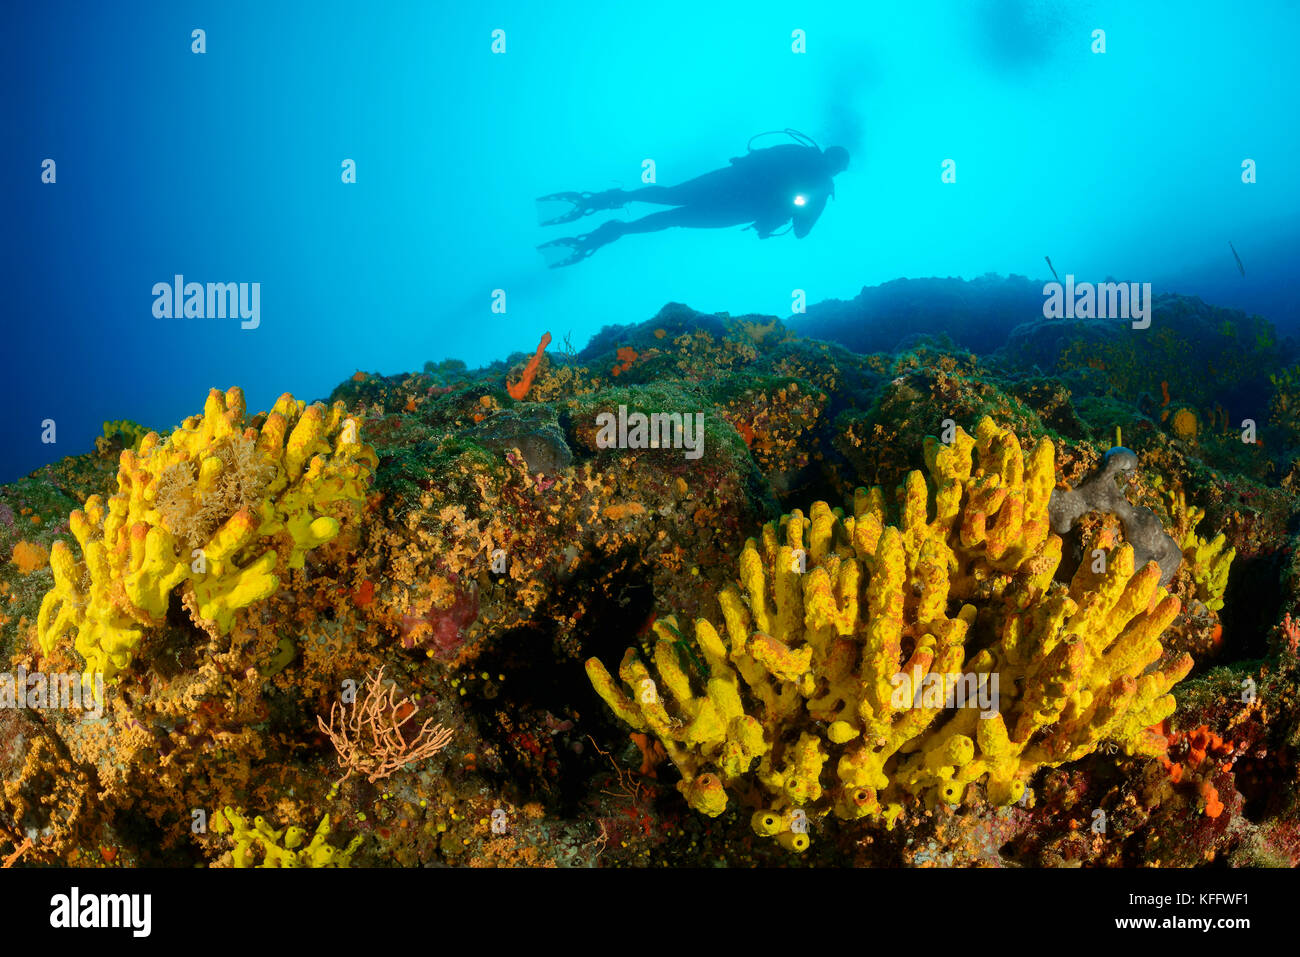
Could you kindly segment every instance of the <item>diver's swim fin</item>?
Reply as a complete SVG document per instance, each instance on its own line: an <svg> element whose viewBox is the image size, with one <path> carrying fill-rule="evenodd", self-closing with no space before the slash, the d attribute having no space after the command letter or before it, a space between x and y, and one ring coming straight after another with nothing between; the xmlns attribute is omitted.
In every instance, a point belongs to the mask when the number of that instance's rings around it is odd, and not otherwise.
<svg viewBox="0 0 1300 957"><path fill-rule="evenodd" d="M587 236L559 238L536 247L545 260L548 268L557 268L577 263L593 254L596 247L588 246L585 241Z"/></svg>
<svg viewBox="0 0 1300 957"><path fill-rule="evenodd" d="M535 201L540 226L557 225L574 221L597 211L622 208L628 202L622 189L612 189L597 193L587 192L560 192L540 197Z"/></svg>
<svg viewBox="0 0 1300 957"><path fill-rule="evenodd" d="M592 197L592 193L560 192L537 198L536 203L539 225L544 226L556 225L575 221L594 211L594 207L589 206L587 201Z"/></svg>

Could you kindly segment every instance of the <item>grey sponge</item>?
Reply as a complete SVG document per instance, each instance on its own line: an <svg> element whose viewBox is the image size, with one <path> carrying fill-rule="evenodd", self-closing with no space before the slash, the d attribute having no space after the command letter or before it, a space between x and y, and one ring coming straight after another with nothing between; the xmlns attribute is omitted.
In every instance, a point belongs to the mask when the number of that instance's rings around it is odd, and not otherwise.
<svg viewBox="0 0 1300 957"><path fill-rule="evenodd" d="M1137 454L1128 448L1116 446L1107 451L1101 469L1073 490L1053 490L1049 504L1049 519L1053 533L1066 535L1081 517L1092 511L1111 513L1118 517L1123 527L1125 539L1134 548L1136 567L1140 569L1154 559L1161 569L1161 585L1168 585L1182 561L1182 552L1177 542L1163 530L1156 515L1148 508L1131 504L1115 481L1118 476L1136 469L1138 462Z"/></svg>

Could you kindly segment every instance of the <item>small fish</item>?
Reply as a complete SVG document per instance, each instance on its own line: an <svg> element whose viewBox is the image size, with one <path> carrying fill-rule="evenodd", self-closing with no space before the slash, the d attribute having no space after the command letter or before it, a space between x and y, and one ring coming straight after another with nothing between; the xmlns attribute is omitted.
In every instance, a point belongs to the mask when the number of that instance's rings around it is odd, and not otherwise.
<svg viewBox="0 0 1300 957"><path fill-rule="evenodd" d="M1244 266L1240 257L1237 253L1231 241L1229 241L1229 245L1237 264L1239 270L1242 276L1245 277L1245 271Z"/></svg>
<svg viewBox="0 0 1300 957"><path fill-rule="evenodd" d="M1050 256L1044 256L1045 259L1054 277L1058 283L1060 282L1059 277L1056 272L1053 266L1051 261Z"/></svg>

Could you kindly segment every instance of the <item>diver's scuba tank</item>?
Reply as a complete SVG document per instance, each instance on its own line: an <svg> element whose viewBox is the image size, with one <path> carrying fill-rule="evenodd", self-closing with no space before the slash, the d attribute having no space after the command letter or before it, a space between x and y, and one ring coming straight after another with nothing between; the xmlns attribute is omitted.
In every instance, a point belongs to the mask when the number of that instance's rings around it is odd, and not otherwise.
<svg viewBox="0 0 1300 957"><path fill-rule="evenodd" d="M783 136L787 137L799 146L816 150L819 154L823 152L818 143L810 136L792 128L786 128L782 130L765 131L755 134L747 141L746 154L742 157L733 157L730 162L734 165L753 155L756 151L753 145L754 141L765 136ZM783 235L793 229L793 221L784 230L768 234L774 237ZM804 200L804 196L797 196L794 201L800 205ZM834 192L832 187L831 196Z"/></svg>
<svg viewBox="0 0 1300 957"><path fill-rule="evenodd" d="M765 131L752 135L747 142L746 153L741 156L731 158L729 162L733 165L744 161L758 152L753 146L754 141L764 136L785 136L792 140L796 145L806 148L811 148L821 153L821 148L813 138L791 128L781 130ZM761 148L770 149L774 147Z"/></svg>

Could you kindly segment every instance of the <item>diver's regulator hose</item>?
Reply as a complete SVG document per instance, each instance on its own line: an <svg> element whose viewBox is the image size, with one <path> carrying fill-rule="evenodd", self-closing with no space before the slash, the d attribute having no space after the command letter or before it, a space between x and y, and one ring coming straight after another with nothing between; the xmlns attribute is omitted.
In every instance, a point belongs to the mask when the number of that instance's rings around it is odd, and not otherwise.
<svg viewBox="0 0 1300 957"><path fill-rule="evenodd" d="M791 128L786 128L782 130L765 131L751 136L747 143L747 152L753 152L752 142L761 137L771 135L785 135L800 145L816 147L820 152L820 147L813 138Z"/></svg>

